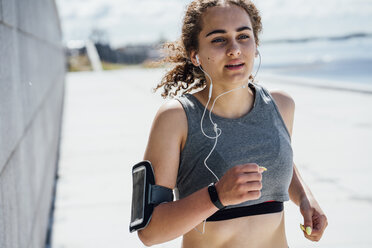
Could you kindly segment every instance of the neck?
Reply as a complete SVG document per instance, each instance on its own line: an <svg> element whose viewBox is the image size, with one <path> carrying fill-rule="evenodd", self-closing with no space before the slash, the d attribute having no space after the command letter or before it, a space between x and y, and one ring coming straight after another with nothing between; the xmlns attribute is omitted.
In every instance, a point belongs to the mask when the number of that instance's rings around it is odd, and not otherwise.
<svg viewBox="0 0 372 248"><path fill-rule="evenodd" d="M223 85L213 85L212 95L211 99L209 103L208 110L210 110L214 101L216 100L214 107L212 112L222 117L229 118L238 118L247 113L252 109L254 101L254 95L251 88L248 86L248 82L240 85L233 85L230 87ZM205 106L208 100L209 90L209 85L205 89L197 93L196 96L198 95L201 102L202 102ZM247 87L242 88L243 84ZM226 92L231 91L228 93Z"/></svg>

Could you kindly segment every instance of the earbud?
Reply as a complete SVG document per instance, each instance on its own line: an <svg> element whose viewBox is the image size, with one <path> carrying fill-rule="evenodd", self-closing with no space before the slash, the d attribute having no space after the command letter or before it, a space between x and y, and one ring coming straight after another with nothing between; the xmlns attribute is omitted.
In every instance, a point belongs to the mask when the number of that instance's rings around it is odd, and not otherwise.
<svg viewBox="0 0 372 248"><path fill-rule="evenodd" d="M210 100L212 96L212 94L213 84L211 82L209 90L209 95L208 96Z"/></svg>
<svg viewBox="0 0 372 248"><path fill-rule="evenodd" d="M257 57L259 54L259 50L257 49L256 48L255 56Z"/></svg>
<svg viewBox="0 0 372 248"><path fill-rule="evenodd" d="M200 69L201 70L209 77L210 81L210 85L208 97L209 99L210 100L212 96L213 83L211 78L208 73L205 72L202 68L200 64L200 62L198 54L197 53L195 57L197 62Z"/></svg>

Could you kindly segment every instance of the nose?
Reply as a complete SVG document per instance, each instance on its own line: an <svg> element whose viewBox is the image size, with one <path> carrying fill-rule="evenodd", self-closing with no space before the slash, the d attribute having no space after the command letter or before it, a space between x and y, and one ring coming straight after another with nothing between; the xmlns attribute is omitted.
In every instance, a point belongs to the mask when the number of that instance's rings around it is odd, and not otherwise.
<svg viewBox="0 0 372 248"><path fill-rule="evenodd" d="M236 57L240 55L241 54L241 50L238 44L237 43L237 42L232 41L230 44L230 45L227 50L227 55L230 56Z"/></svg>

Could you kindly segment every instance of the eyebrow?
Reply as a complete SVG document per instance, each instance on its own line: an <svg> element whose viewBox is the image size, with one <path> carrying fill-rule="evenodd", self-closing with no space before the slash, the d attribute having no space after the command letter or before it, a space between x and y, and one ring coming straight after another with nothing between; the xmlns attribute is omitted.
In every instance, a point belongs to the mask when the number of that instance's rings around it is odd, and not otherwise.
<svg viewBox="0 0 372 248"><path fill-rule="evenodd" d="M214 30L208 33L205 37L207 37L214 34L221 33L228 33L225 30L221 29L216 29L218 30ZM244 30L249 30L253 31L252 30L251 28L247 26L242 26L244 27L237 28L236 31L239 32L243 31Z"/></svg>

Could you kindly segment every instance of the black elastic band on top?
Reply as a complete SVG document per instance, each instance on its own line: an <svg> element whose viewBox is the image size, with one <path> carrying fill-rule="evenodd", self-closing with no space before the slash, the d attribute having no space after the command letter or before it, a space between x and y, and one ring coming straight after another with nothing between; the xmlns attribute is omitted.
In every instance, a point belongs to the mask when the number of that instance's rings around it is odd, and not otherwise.
<svg viewBox="0 0 372 248"><path fill-rule="evenodd" d="M229 209L223 209L218 211L207 219L206 221L218 221L225 220L242 217L256 215L272 213L281 212L284 208L283 202L271 201L273 202L266 202L254 205L242 207L233 208Z"/></svg>

